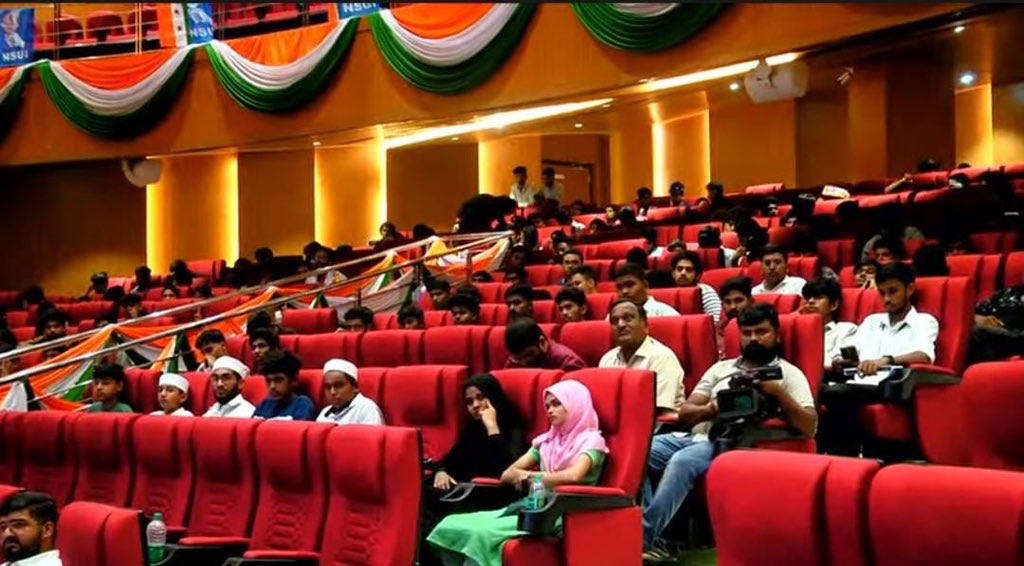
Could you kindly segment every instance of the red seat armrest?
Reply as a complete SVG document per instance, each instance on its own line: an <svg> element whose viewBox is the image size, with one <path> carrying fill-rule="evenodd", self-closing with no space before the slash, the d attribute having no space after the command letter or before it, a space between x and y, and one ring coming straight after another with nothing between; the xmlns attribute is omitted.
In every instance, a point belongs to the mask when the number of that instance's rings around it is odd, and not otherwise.
<svg viewBox="0 0 1024 566"><path fill-rule="evenodd" d="M243 546L248 547L250 543L250 539L246 537L216 536L194 536L192 537L186 537L180 540L178 544L182 546Z"/></svg>
<svg viewBox="0 0 1024 566"><path fill-rule="evenodd" d="M245 552L243 557L247 559L294 560L307 560L318 561L321 555L317 552L305 551L269 550L254 550Z"/></svg>
<svg viewBox="0 0 1024 566"><path fill-rule="evenodd" d="M482 477L472 478L472 483L483 486L497 486L501 485L500 479L494 478Z"/></svg>
<svg viewBox="0 0 1024 566"><path fill-rule="evenodd" d="M555 492L561 494L586 495L608 496L623 497L627 495L623 490L617 488L593 486L573 485L564 485L556 488Z"/></svg>
<svg viewBox="0 0 1024 566"><path fill-rule="evenodd" d="M910 369L917 370L932 372L937 373L942 373L950 375L958 375L953 369L945 367L928 364L911 364Z"/></svg>

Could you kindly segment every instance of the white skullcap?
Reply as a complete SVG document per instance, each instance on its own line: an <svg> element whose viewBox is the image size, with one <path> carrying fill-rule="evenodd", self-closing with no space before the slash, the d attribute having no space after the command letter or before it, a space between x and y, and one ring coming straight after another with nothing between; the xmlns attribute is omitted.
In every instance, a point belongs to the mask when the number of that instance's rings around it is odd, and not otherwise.
<svg viewBox="0 0 1024 566"><path fill-rule="evenodd" d="M172 386L177 388L186 394L189 389L189 383L187 379L180 375L171 373L163 373L159 379L158 386Z"/></svg>
<svg viewBox="0 0 1024 566"><path fill-rule="evenodd" d="M244 380L248 375L250 370L242 361L230 356L220 356L215 361L212 367L212 371L214 372L220 369L226 369L231 371L238 375L240 379Z"/></svg>
<svg viewBox="0 0 1024 566"><path fill-rule="evenodd" d="M331 359L326 362L323 368L323 373L325 374L332 371L340 372L349 376L354 381L358 382L358 369L352 362L342 359Z"/></svg>

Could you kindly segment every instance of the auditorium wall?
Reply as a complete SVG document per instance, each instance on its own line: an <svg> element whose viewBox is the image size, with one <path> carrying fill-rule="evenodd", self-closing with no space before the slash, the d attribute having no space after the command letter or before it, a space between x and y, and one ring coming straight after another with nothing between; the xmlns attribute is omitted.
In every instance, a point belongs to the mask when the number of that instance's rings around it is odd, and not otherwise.
<svg viewBox="0 0 1024 566"><path fill-rule="evenodd" d="M459 204L478 193L478 148L475 142L412 146L389 150L387 162L387 185L388 219L405 229L411 228L415 223L427 223L439 231L448 231L454 223Z"/></svg>
<svg viewBox="0 0 1024 566"><path fill-rule="evenodd" d="M540 183L541 159L541 136L537 134L529 134L498 138L478 142L478 185L480 194L508 195L510 187L513 182L512 170L519 165L527 167L529 181L535 184Z"/></svg>
<svg viewBox="0 0 1024 566"><path fill-rule="evenodd" d="M790 186L796 186L795 119L795 102L791 100L764 104L739 103L711 109L710 118L710 140L711 178L723 183L728 192L740 192L748 185L771 182L780 182Z"/></svg>
<svg viewBox="0 0 1024 566"><path fill-rule="evenodd" d="M315 237L314 182L314 150L241 153L238 158L239 226L239 244L241 254L250 258L254 249L261 246L269 246L280 254L294 254Z"/></svg>
<svg viewBox="0 0 1024 566"><path fill-rule="evenodd" d="M993 143L993 156L996 163L1007 163L1024 161L1024 81L1018 83L994 85L991 92Z"/></svg>

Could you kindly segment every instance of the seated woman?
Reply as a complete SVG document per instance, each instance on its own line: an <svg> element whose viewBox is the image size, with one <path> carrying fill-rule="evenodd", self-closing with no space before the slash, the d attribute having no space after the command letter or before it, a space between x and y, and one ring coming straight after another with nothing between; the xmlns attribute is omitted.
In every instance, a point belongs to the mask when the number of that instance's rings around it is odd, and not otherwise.
<svg viewBox="0 0 1024 566"><path fill-rule="evenodd" d="M592 485L597 483L608 448L598 427L598 419L588 388L578 381L566 380L549 387L544 393L544 401L551 427L548 431L535 439L530 450L509 466L501 476L501 482L525 492L532 477L540 475L544 484L551 489L562 485L583 484ZM445 565L461 565L498 566L502 563L502 549L506 540L527 534L518 529L518 518L515 509L523 504L519 501L504 509L447 516L426 538L439 552Z"/></svg>

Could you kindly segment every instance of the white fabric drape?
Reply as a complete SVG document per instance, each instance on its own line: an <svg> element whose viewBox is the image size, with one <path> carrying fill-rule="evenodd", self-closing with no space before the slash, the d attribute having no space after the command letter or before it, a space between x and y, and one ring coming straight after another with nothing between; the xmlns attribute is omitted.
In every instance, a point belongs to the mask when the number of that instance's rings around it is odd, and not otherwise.
<svg viewBox="0 0 1024 566"><path fill-rule="evenodd" d="M442 67L454 66L471 58L492 42L505 26L518 8L518 4L494 4L481 19L460 33L444 38L436 39L420 37L402 27L389 10L379 12L381 19L402 45L404 49L417 59L426 64Z"/></svg>
<svg viewBox="0 0 1024 566"><path fill-rule="evenodd" d="M651 17L659 16L669 12L679 7L680 3L613 3L613 6L618 10L640 16Z"/></svg>

